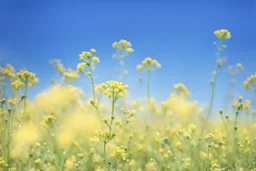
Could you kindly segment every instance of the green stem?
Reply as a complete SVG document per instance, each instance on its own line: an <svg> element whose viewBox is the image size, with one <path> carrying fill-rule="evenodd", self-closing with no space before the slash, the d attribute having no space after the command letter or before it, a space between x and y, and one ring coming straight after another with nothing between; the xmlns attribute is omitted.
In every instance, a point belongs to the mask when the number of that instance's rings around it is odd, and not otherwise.
<svg viewBox="0 0 256 171"><path fill-rule="evenodd" d="M23 120L25 118L26 106L26 98L27 90L28 78L26 78L25 81L24 96L24 100L23 113Z"/></svg>
<svg viewBox="0 0 256 171"><path fill-rule="evenodd" d="M10 154L11 140L11 135L12 121L13 117L12 116L13 114L11 109L11 112L8 112L9 116L8 114L7 129L7 142L6 140L7 144L7 156L8 168L12 167L11 166L11 158Z"/></svg>
<svg viewBox="0 0 256 171"><path fill-rule="evenodd" d="M147 79L147 93L148 107L148 112L145 116L145 123L147 126L147 121L148 117L147 116L149 115L150 111L150 67L148 64L148 67L147 76L148 74Z"/></svg>
<svg viewBox="0 0 256 171"><path fill-rule="evenodd" d="M104 157L106 161L106 146L108 142L112 139L112 126L114 118L114 113L115 103L117 99L116 98L114 95L114 87L112 90L112 103L111 116L111 120L109 126L109 131L110 137L107 141L105 137L104 144ZM106 166L106 163L105 164Z"/></svg>
<svg viewBox="0 0 256 171"><path fill-rule="evenodd" d="M237 118L239 113L238 112L240 111L237 111L234 124L234 145L233 143L234 147L234 151L235 153L234 158L235 156L234 161L234 165L236 171L237 155L238 151L237 146L238 142L237 129L238 129L237 124Z"/></svg>
<svg viewBox="0 0 256 171"><path fill-rule="evenodd" d="M206 119L202 128L200 135L200 137L202 136L208 121L210 115L212 111L214 97L215 91L215 87L218 73L218 69L219 69L217 65L216 72L216 76L215 74L214 79L212 85L210 100L210 104L207 114Z"/></svg>
<svg viewBox="0 0 256 171"><path fill-rule="evenodd" d="M222 115L221 113L221 118L225 128L228 134L228 129L225 121L224 120L223 116Z"/></svg>
<svg viewBox="0 0 256 171"><path fill-rule="evenodd" d="M148 76L147 89L148 105L149 105L150 101L150 68L148 68Z"/></svg>
<svg viewBox="0 0 256 171"><path fill-rule="evenodd" d="M206 171L208 170L209 167L210 169L210 159L209 158L210 148L208 144L207 158L207 160Z"/></svg>
<svg viewBox="0 0 256 171"><path fill-rule="evenodd" d="M93 98L94 104L95 102L96 96L95 95L95 91L94 78L93 79L91 64L89 68L90 68L90 71L91 75L90 75L92 87Z"/></svg>
<svg viewBox="0 0 256 171"><path fill-rule="evenodd" d="M115 100L114 94L114 90L113 88L112 95L112 104L111 115L111 119L109 129L110 137L112 133L112 125L114 118L114 114Z"/></svg>
<svg viewBox="0 0 256 171"><path fill-rule="evenodd" d="M104 159L106 156L106 141L104 141Z"/></svg>
<svg viewBox="0 0 256 171"><path fill-rule="evenodd" d="M190 143L190 170L193 171L193 149Z"/></svg>
<svg viewBox="0 0 256 171"><path fill-rule="evenodd" d="M210 115L212 111L214 96L215 92L215 88L218 72L218 71L220 67L218 63L218 62L217 60L216 68L214 78L212 85L210 100L210 104L207 114L206 119L202 128L202 130L200 134L200 138L202 136L208 121ZM221 54L221 53L223 50L223 39L220 39L220 48L219 46L216 56L218 61L219 58L220 60Z"/></svg>

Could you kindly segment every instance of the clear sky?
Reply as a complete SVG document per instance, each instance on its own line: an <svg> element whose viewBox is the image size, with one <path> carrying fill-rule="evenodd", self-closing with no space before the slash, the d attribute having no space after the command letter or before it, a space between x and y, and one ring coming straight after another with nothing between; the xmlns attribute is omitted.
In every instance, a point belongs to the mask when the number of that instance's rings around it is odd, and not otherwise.
<svg viewBox="0 0 256 171"><path fill-rule="evenodd" d="M256 71L256 1L252 0L161 0L131 0L127 1L109 0L80 1L76 0L45 0L39 1L15 0L0 0L0 64L11 63L17 68L25 68L36 73L41 82L30 91L31 96L47 87L54 74L53 68L49 65L48 61L54 58L58 58L62 60L65 66L75 69L76 65L79 61L78 56L80 52L95 48L101 61L96 67L95 75L97 75L96 84L113 78L114 68L118 66L119 62L112 59L112 55L115 51L111 46L114 41L125 39L132 42L135 52L125 60L129 74L126 83L130 85L130 94L134 97L147 95L142 86L137 86L137 77L136 65L148 56L158 60L162 65L162 69L152 73L152 95L158 100L163 100L167 98L172 90L173 84L181 82L185 84L192 93L192 99L198 100L201 105L207 104L209 100L210 88L209 83L212 71L215 67L215 58L216 49L212 42L217 41L213 33L216 29L227 29L232 33L232 38L226 42L228 47L223 54L228 58L228 63L222 70L218 79L215 108L223 107L224 97L229 88L229 76L226 69L229 65L233 65L240 61L244 67L244 72L239 75L236 88L239 94L249 98L253 94L243 89L242 83L248 76ZM76 84L87 90L90 86L88 78L84 78Z"/></svg>

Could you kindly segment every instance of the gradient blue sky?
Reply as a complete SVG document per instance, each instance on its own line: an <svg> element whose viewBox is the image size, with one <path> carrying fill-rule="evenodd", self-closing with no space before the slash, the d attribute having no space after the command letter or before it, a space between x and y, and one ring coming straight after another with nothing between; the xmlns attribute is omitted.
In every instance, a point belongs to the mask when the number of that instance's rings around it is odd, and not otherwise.
<svg viewBox="0 0 256 171"><path fill-rule="evenodd" d="M124 1L110 0L106 1L100 0L89 1L53 0L33 1L21 0L0 0L0 64L10 63L19 69L24 67L36 73L41 82L30 91L31 96L48 86L51 79L54 75L54 71L47 61L59 57L67 67L75 68L79 61L78 56L81 51L88 50L93 47L97 49L97 55L102 62L96 66L95 74L97 75L96 84L113 78L113 71L119 62L112 59L113 50L111 45L115 40L126 39L132 42L135 52L125 60L129 74L126 83L130 85L130 94L134 97L142 96L146 94L142 87L137 86L137 77L136 65L148 56L157 59L162 65L162 69L152 73L152 95L158 100L163 100L167 98L172 90L173 84L181 82L185 83L192 93L192 99L197 99L202 106L209 102L210 87L209 83L212 71L215 67L215 57L216 49L212 42L217 41L213 34L216 29L229 29L233 37L225 43L228 47L223 55L229 59L226 67L241 62L244 66L244 72L238 76L238 83L236 87L239 94L249 97L253 94L243 89L242 83L248 76L256 71L256 24L255 20L256 14L256 0L211 0L207 1L199 0L180 1L162 0L134 0ZM215 108L223 107L224 97L229 88L229 76L225 68L221 70L221 75L218 79ZM87 77L76 83L87 90L90 85Z"/></svg>

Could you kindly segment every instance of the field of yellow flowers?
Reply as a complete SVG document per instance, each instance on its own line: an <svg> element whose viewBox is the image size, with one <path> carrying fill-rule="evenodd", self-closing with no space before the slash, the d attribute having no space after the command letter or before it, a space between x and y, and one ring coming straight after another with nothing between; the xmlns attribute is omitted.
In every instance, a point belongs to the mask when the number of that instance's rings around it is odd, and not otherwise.
<svg viewBox="0 0 256 171"><path fill-rule="evenodd" d="M51 83L50 88L32 98L26 97L31 88L40 82L35 73L25 70L16 71L11 64L0 67L0 170L7 171L115 171L230 171L256 171L256 124L252 121L255 113L250 107L250 101L240 96L233 105L234 112L228 115L220 109L216 120L209 117L214 114L213 110L215 86L218 82L217 77L226 61L222 56L222 52L227 48L224 41L229 41L231 35L228 30L223 29L213 32L217 40L215 44L217 49L216 58L216 68L212 74L211 91L208 108L204 109L200 108L197 103L190 100L190 92L184 84L180 83L175 84L169 98L165 101L159 103L154 100L150 93L150 77L156 69L161 69L161 64L155 59L147 57L137 66L137 70L146 73L147 87L147 95L143 98L130 101L126 98L129 92L129 86L125 84L124 78L127 73L124 67L125 59L134 51L131 43L125 40L121 40L112 44L115 51L114 57L119 59L122 70L122 77L117 80L112 80L102 83L95 82L94 71L100 61L94 48L80 53L77 69L65 68L59 59L53 60L49 62L62 77L62 84ZM85 92L74 86L73 82L78 79L90 79L91 92ZM248 91L256 91L256 74L252 74L243 84ZM243 66L238 62L237 65L228 69L233 79L242 71Z"/></svg>

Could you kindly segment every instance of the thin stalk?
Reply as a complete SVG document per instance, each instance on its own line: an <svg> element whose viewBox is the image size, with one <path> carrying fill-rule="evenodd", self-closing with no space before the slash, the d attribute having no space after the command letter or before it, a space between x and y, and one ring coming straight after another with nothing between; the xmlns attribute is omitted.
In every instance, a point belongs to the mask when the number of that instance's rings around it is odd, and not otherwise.
<svg viewBox="0 0 256 171"><path fill-rule="evenodd" d="M193 171L193 149L190 143L190 170Z"/></svg>
<svg viewBox="0 0 256 171"><path fill-rule="evenodd" d="M89 68L90 68L90 71L91 75L90 75L92 87L93 99L93 100L95 104L96 94L95 96L95 91L94 78L93 79L91 64Z"/></svg>
<svg viewBox="0 0 256 171"><path fill-rule="evenodd" d="M207 114L205 122L202 128L202 130L200 134L200 138L201 137L205 129L205 125L206 126L210 115L212 111L214 97L215 91L215 87L218 74L218 72L220 67L218 63L215 65L217 65L216 68L214 78L212 85L210 100L210 104ZM223 51L223 39L220 39L220 46L219 48L217 47L218 50L216 56L218 61L219 58L220 59L222 51Z"/></svg>
<svg viewBox="0 0 256 171"><path fill-rule="evenodd" d="M209 160L210 148L208 144L207 158L207 162L206 169L207 171L209 167L210 169L210 158Z"/></svg>
<svg viewBox="0 0 256 171"><path fill-rule="evenodd" d="M148 102L148 106L150 102L150 68L148 68L148 74L147 87L147 92Z"/></svg>
<svg viewBox="0 0 256 171"><path fill-rule="evenodd" d="M26 78L25 81L24 96L24 100L23 113L23 120L25 118L26 106L26 98L27 90L28 78Z"/></svg>
<svg viewBox="0 0 256 171"><path fill-rule="evenodd" d="M208 121L210 115L212 111L213 104L215 91L215 87L218 73L219 68L217 67L215 71L216 71L216 76L215 74L214 79L212 85L210 100L210 104L207 114L206 119L202 128L200 135L200 137L202 136Z"/></svg>
<svg viewBox="0 0 256 171"><path fill-rule="evenodd" d="M112 125L114 118L114 110L116 99L115 100L116 97L114 95L114 87L112 90L112 103L111 116L111 120L109 126L109 133L111 137L110 137L107 141L105 137L104 144L104 159L106 156L106 146L108 142L112 139Z"/></svg>
<svg viewBox="0 0 256 171"><path fill-rule="evenodd" d="M234 147L234 151L235 153L234 158L235 156L234 161L234 165L236 171L236 167L237 155L238 151L237 146L238 142L237 129L238 129L237 124L237 118L239 113L237 111L234 124L234 145L233 143Z"/></svg>
<svg viewBox="0 0 256 171"><path fill-rule="evenodd" d="M221 113L221 118L225 128L228 134L228 129L225 121Z"/></svg>
<svg viewBox="0 0 256 171"><path fill-rule="evenodd" d="M8 114L7 129L7 138L6 136L7 140L7 157L8 167L12 166L11 165L10 149L11 145L11 135L12 121L12 117L13 119L12 114L13 116L12 109L9 113L8 111L9 116ZM7 109L7 104L6 107Z"/></svg>
<svg viewBox="0 0 256 171"><path fill-rule="evenodd" d="M149 115L150 109L150 67L148 63L147 77L147 93L148 107L148 112L145 116L145 124L147 124L147 116Z"/></svg>

